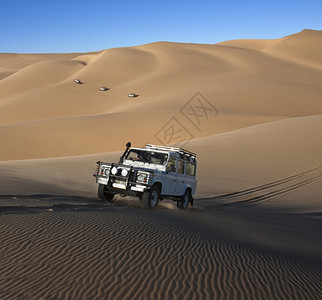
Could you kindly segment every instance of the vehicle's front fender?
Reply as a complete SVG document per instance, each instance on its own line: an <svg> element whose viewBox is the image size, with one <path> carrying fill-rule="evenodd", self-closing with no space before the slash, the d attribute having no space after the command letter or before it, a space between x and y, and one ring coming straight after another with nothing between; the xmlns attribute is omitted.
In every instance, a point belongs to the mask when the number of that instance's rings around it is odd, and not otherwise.
<svg viewBox="0 0 322 300"><path fill-rule="evenodd" d="M185 194L187 190L190 190L190 197L191 195L190 202L191 206L193 206L193 203L194 199L192 195L193 189L192 191L192 186L189 184L185 184L183 192L183 196Z"/></svg>

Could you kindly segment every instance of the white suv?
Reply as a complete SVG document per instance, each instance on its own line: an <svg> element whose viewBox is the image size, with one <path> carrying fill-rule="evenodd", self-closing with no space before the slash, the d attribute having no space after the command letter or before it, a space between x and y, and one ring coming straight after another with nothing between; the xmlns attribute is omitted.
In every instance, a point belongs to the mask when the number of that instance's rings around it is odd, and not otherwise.
<svg viewBox="0 0 322 300"><path fill-rule="evenodd" d="M162 199L169 198L177 202L177 206L183 209L188 207L189 203L193 205L193 195L196 189L196 168L197 164L196 159L196 154L186 150L179 148L152 145L148 144L143 148L130 148L132 143L127 143L127 148L120 159L119 163L109 163L98 161L98 167L95 175L98 185L98 196L102 201L113 202L114 194L126 195L138 197L142 201L143 207L150 209L155 208Z"/></svg>

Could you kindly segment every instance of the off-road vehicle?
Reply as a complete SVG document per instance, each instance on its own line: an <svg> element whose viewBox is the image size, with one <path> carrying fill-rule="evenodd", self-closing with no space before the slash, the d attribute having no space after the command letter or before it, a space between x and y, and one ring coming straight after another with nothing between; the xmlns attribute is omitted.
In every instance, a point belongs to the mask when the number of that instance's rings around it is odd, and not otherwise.
<svg viewBox="0 0 322 300"><path fill-rule="evenodd" d="M193 195L196 189L196 154L181 148L152 145L148 144L143 148L130 148L132 143L127 143L126 149L120 159L119 163L110 163L98 161L97 171L94 175L98 184L98 198L107 202L113 202L113 198L117 194L137 197L141 200L143 207L150 209L155 208L161 200L167 198L176 201L178 207L183 209L188 207L189 203L193 205Z"/></svg>
<svg viewBox="0 0 322 300"><path fill-rule="evenodd" d="M132 92L128 94L128 97L133 98L135 98L139 96L139 95Z"/></svg>
<svg viewBox="0 0 322 300"><path fill-rule="evenodd" d="M100 86L99 89L101 91L107 91L111 88L109 88L105 86Z"/></svg>

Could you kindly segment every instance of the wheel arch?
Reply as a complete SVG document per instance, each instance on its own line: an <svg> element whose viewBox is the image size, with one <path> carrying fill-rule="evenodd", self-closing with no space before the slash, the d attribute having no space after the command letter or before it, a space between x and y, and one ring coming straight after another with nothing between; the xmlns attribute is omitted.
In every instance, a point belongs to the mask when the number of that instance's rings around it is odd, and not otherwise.
<svg viewBox="0 0 322 300"><path fill-rule="evenodd" d="M189 191L192 196L192 189L191 185L187 184L186 183L183 189L183 194L181 195L183 195L187 192L185 191Z"/></svg>
<svg viewBox="0 0 322 300"><path fill-rule="evenodd" d="M191 193L192 193L192 189L191 186L186 186L185 192L188 191Z"/></svg>
<svg viewBox="0 0 322 300"><path fill-rule="evenodd" d="M185 192L184 193L188 192L186 191L190 192L190 201L189 201L192 207L193 205L193 203L194 199L192 195L192 187L191 186L187 186L185 189Z"/></svg>
<svg viewBox="0 0 322 300"><path fill-rule="evenodd" d="M162 183L160 181L156 181L156 183L155 181L151 187L152 188L154 186L158 186L160 190L160 194L162 191Z"/></svg>

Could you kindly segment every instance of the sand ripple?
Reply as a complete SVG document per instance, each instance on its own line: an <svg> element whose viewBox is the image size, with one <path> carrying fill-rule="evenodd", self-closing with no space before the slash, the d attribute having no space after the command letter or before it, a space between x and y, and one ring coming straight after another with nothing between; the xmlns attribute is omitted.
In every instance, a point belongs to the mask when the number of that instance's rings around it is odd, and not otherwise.
<svg viewBox="0 0 322 300"><path fill-rule="evenodd" d="M206 231L195 230L192 224L184 224L169 214L169 220L159 216L168 212L148 212L133 208L107 208L103 211L66 212L58 211L29 214L3 214L0 218L1 251L0 274L0 299L319 299L321 271L318 266L292 258L249 247L238 243L225 241Z"/></svg>

